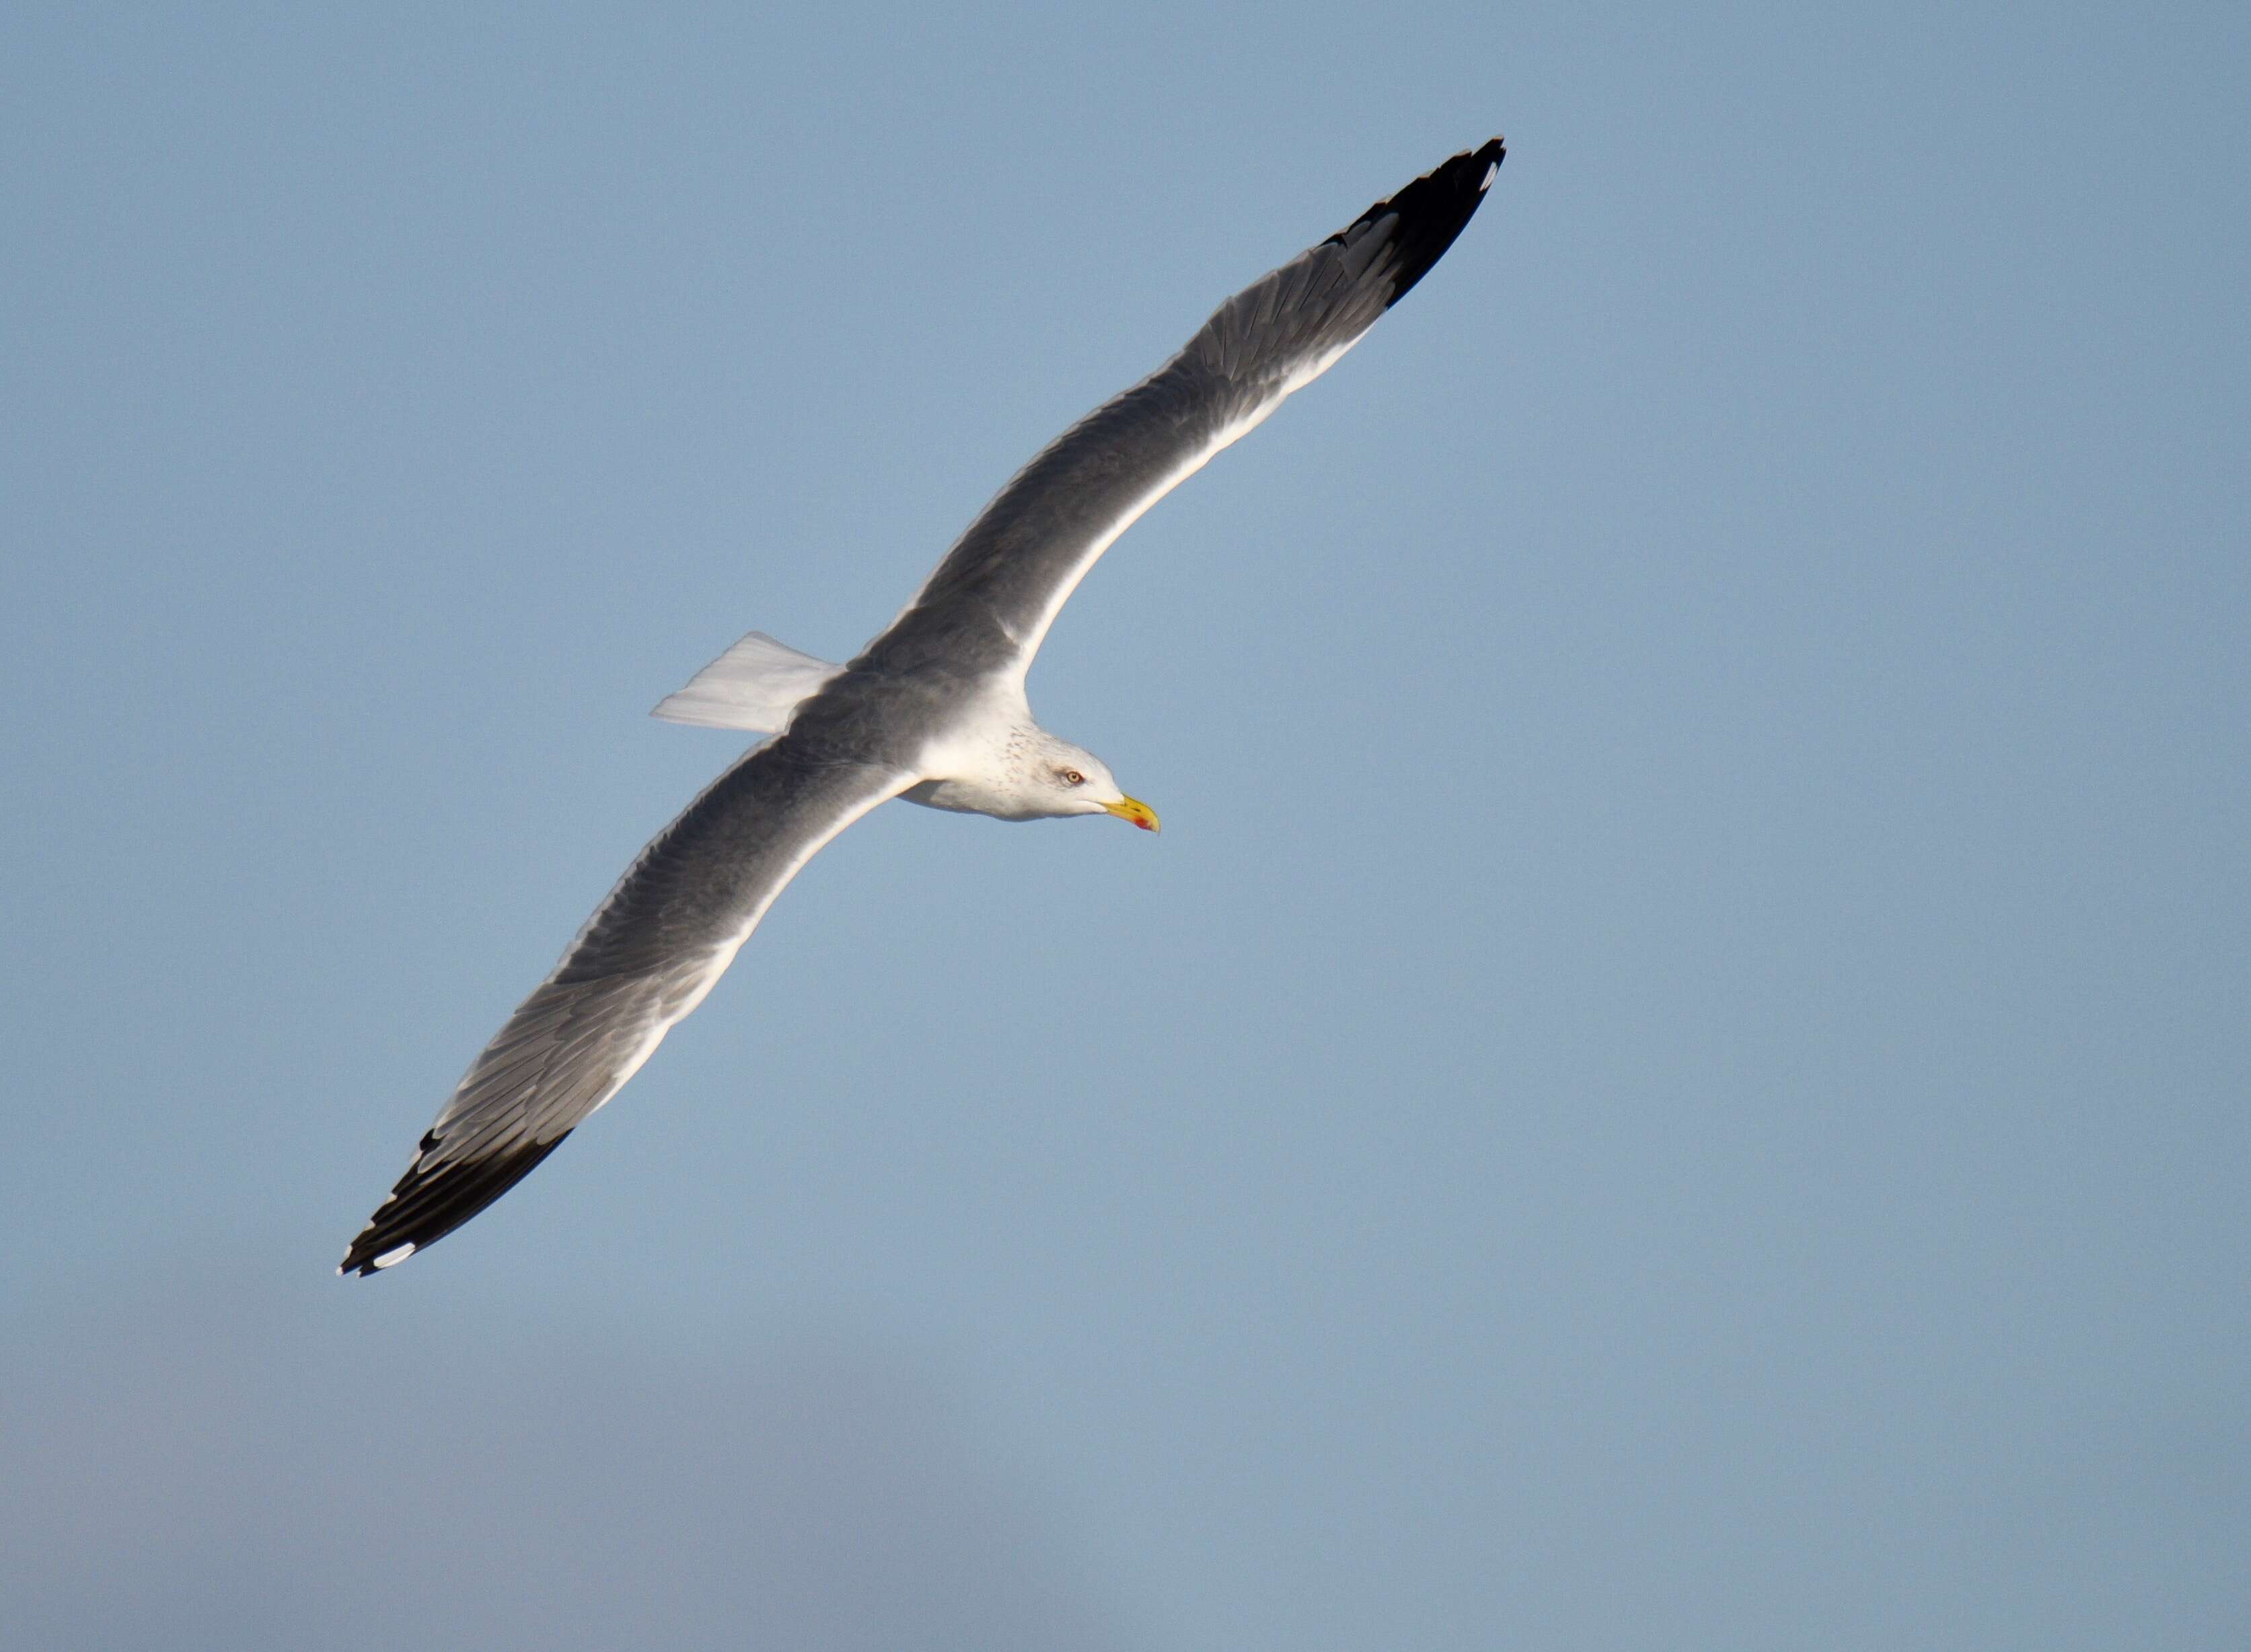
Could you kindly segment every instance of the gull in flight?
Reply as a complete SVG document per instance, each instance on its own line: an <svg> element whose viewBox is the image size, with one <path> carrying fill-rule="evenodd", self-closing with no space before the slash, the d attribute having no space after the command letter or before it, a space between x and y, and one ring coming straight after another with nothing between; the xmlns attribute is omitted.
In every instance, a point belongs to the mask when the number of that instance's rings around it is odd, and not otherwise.
<svg viewBox="0 0 2251 1652"><path fill-rule="evenodd" d="M543 981L479 1055L420 1143L408 1170L350 1246L337 1271L368 1275L399 1263L475 1216L530 1172L641 1068L671 1027L700 1005L788 881L834 836L888 798L1014 820L1107 814L1154 833L1157 815L1122 791L1101 759L1040 727L1027 703L1026 674L1057 612L1100 555L1152 505L1332 365L1435 265L1477 211L1505 156L1499 137L1446 162L1228 301L1160 370L1069 428L1012 479L962 536L897 619L848 665L831 665L753 632L655 708L661 718L772 734L710 785L641 853Z"/></svg>

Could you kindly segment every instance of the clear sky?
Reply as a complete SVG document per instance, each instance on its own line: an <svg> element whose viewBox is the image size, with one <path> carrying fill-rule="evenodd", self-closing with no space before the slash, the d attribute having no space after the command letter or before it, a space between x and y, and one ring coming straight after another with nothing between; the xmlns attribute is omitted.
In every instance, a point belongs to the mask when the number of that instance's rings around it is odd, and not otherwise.
<svg viewBox="0 0 2251 1652"><path fill-rule="evenodd" d="M0 1646L37 1648L1491 1649L2236 1648L2251 1642L2251 15L2241 6L1209 5L1163 7L10 7L0 24L0 858L10 1079L0 1099ZM1500 130L1511 158L1447 259L1340 366L1144 520L1080 589L1031 678L1035 708L1163 812L1165 834L881 809L811 865L719 988L619 1100L495 1209L395 1274L344 1283L330 1271L461 1072L637 849L740 745L644 713L748 628L838 657L879 629L999 482L1062 425L1168 356L1220 300L1430 165Z"/></svg>

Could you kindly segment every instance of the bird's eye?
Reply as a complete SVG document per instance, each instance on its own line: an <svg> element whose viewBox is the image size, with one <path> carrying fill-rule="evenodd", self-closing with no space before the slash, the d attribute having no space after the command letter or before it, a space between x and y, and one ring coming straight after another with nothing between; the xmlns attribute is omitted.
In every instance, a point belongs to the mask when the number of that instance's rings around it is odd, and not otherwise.
<svg viewBox="0 0 2251 1652"><path fill-rule="evenodd" d="M1082 772L1075 769L1067 768L1059 771L1059 777L1065 785L1075 787L1083 785L1085 778Z"/></svg>

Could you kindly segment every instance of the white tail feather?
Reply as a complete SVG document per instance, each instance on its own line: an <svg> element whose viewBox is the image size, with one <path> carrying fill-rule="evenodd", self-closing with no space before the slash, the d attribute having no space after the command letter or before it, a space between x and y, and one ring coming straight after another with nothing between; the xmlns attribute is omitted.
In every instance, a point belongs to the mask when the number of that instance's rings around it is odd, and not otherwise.
<svg viewBox="0 0 2251 1652"><path fill-rule="evenodd" d="M666 697L652 711L654 716L679 723L775 734L785 732L798 706L841 673L843 667L797 651L759 632L751 632L698 673L681 690Z"/></svg>

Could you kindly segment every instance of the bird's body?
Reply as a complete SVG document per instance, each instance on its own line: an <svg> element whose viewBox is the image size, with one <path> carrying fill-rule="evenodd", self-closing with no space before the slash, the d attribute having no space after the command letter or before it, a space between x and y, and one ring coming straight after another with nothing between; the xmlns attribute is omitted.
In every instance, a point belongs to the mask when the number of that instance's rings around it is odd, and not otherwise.
<svg viewBox="0 0 2251 1652"><path fill-rule="evenodd" d="M1013 820L1109 812L1153 832L1154 813L1124 793L1100 759L1038 726L1025 695L1025 675L1055 616L1094 561L1151 505L1331 365L1443 255L1478 206L1504 155L1500 139L1452 159L1228 301L1166 366L1066 431L1002 488L894 622L848 665L834 667L753 632L657 708L668 719L772 733L704 790L638 857L543 982L486 1047L422 1140L415 1161L348 1252L339 1270L372 1273L401 1261L474 1216L515 1184L631 1077L673 1025L700 1004L788 880L838 832L890 798Z"/></svg>

